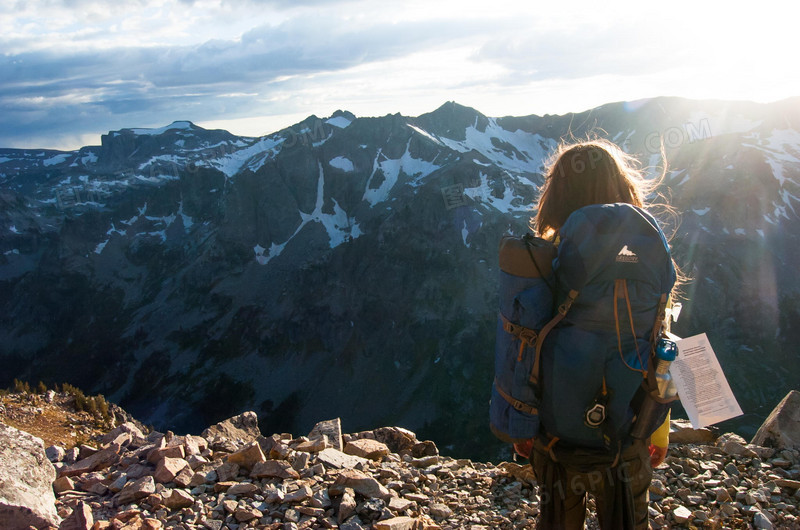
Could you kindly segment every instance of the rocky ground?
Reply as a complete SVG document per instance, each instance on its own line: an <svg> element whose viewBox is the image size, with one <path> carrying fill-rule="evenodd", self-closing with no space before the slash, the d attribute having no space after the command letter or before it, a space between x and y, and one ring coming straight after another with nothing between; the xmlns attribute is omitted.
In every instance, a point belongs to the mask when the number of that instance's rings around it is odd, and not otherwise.
<svg viewBox="0 0 800 530"><path fill-rule="evenodd" d="M0 422L30 431L45 440L47 456L55 467L55 501L61 530L85 529L152 530L165 528L214 530L338 528L343 530L466 529L532 529L538 509L537 490L528 466L507 462L496 464L475 462L442 456L433 442L417 440L414 434L401 428L387 427L354 434L342 434L338 419L321 423L305 437L286 434L260 435L255 414L246 413L206 429L200 436L149 432L130 420L108 431L70 408L68 396L54 395L47 403L42 396L7 395L0 400ZM675 438L684 442L672 445L666 462L657 469L651 488L651 521L654 528L800 528L800 452L788 449L782 451L751 445L732 433L714 439L708 431L691 431L677 426ZM597 528L593 515L586 526Z"/></svg>
<svg viewBox="0 0 800 530"><path fill-rule="evenodd" d="M46 447L53 445L69 448L91 441L104 434L111 428L110 424L98 416L85 411L78 411L75 407L75 396L67 393L58 393L50 391L42 393L10 393L0 396L0 421L42 439Z"/></svg>

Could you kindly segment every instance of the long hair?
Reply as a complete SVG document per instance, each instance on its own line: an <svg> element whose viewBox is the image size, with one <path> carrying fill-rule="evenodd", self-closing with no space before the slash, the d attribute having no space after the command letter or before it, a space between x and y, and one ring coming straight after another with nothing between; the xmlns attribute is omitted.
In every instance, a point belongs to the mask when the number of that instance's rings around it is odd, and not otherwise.
<svg viewBox="0 0 800 530"><path fill-rule="evenodd" d="M532 222L534 231L544 238L553 238L571 213L584 206L595 204L604 204L621 202L644 207L646 198L655 185L644 178L636 160L611 142L603 139L596 139L571 144L561 144L546 167L545 181L540 194L537 212Z"/></svg>
<svg viewBox="0 0 800 530"><path fill-rule="evenodd" d="M540 193L537 212L531 222L532 228L541 238L554 239L570 214L579 208L593 204L626 203L647 209L658 209L662 216L670 217L674 232L679 222L678 215L668 203L647 204L647 198L663 180L667 171L666 155L662 144L661 153L663 164L661 175L651 180L646 180L637 160L623 151L612 142L602 139L594 139L570 144L561 143L546 166L545 181ZM682 286L690 280L673 259L677 280L672 293L673 299L682 298Z"/></svg>

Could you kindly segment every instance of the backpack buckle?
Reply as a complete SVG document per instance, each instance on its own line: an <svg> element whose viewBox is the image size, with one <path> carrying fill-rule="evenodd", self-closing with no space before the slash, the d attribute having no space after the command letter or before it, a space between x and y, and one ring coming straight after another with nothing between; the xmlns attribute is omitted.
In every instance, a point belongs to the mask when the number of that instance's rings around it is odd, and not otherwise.
<svg viewBox="0 0 800 530"><path fill-rule="evenodd" d="M586 410L584 414L584 423L587 427L594 428L600 427L606 419L607 413L608 394L605 390L605 380L604 378L603 389L596 396L589 407Z"/></svg>
<svg viewBox="0 0 800 530"><path fill-rule="evenodd" d="M589 428L597 428L606 420L606 409L603 404L595 402L585 413L584 422Z"/></svg>

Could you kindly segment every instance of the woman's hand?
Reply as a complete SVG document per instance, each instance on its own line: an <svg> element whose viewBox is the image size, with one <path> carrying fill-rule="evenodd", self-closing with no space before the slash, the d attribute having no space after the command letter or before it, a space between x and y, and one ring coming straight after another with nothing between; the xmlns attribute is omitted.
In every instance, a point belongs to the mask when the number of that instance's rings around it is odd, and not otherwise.
<svg viewBox="0 0 800 530"><path fill-rule="evenodd" d="M524 442L514 443L514 449L517 454L529 460L532 451L533 443L533 439L529 439Z"/></svg>
<svg viewBox="0 0 800 530"><path fill-rule="evenodd" d="M663 463L667 455L668 447L661 447L654 445L649 446L650 459L651 467L654 468L658 467L662 463Z"/></svg>

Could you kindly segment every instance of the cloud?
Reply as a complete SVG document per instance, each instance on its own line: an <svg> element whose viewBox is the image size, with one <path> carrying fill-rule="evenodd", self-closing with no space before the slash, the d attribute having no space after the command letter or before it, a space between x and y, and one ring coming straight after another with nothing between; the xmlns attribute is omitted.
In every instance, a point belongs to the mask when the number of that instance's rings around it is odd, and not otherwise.
<svg viewBox="0 0 800 530"><path fill-rule="evenodd" d="M765 51L746 40L732 38L741 33L714 8L694 8L690 17L680 6L648 6L633 1L616 4L614 12L596 7L592 2L555 4L543 9L536 3L499 0L481 4L461 0L368 2L363 0L138 0L111 3L94 0L19 0L0 17L0 146L30 145L51 133L71 138L126 127L160 126L178 118L199 122L273 115L319 114L340 108L372 114L425 112L452 98L498 115L582 108L604 101L669 92L680 96L697 87L744 86L730 77L745 57L762 69L752 82L777 86L785 98L800 78L787 74L781 50L788 50L791 31L764 31L761 35L783 35ZM749 21L750 12L735 15ZM767 84L770 75L782 77ZM55 138L50 146L65 143Z"/></svg>
<svg viewBox="0 0 800 530"><path fill-rule="evenodd" d="M668 44L679 35L633 21L620 21L612 26L595 24L577 20L567 27L544 27L532 31L520 24L507 28L510 34L493 38L484 44L472 57L475 61L503 66L508 73L502 81L513 85L545 80L566 79L583 79L601 75L625 76L646 74L672 67L686 59L686 55Z"/></svg>
<svg viewBox="0 0 800 530"><path fill-rule="evenodd" d="M130 122L147 114L154 116L166 112L176 118L199 120L219 119L219 112L234 117L243 117L257 109L288 80L299 77L306 78L346 71L361 65L391 60L464 41L463 25L438 21L389 23L381 20L365 26L352 19L305 16L292 18L278 25L263 25L249 30L238 39L212 39L197 45L169 45L80 50L70 49L46 49L6 55L0 59L0 105L4 111L0 117L0 145L20 144L21 138L34 136L38 128L50 128L55 131L73 127L79 132L98 131L97 127L123 127L140 125ZM219 97L231 93L245 94L235 97Z"/></svg>

